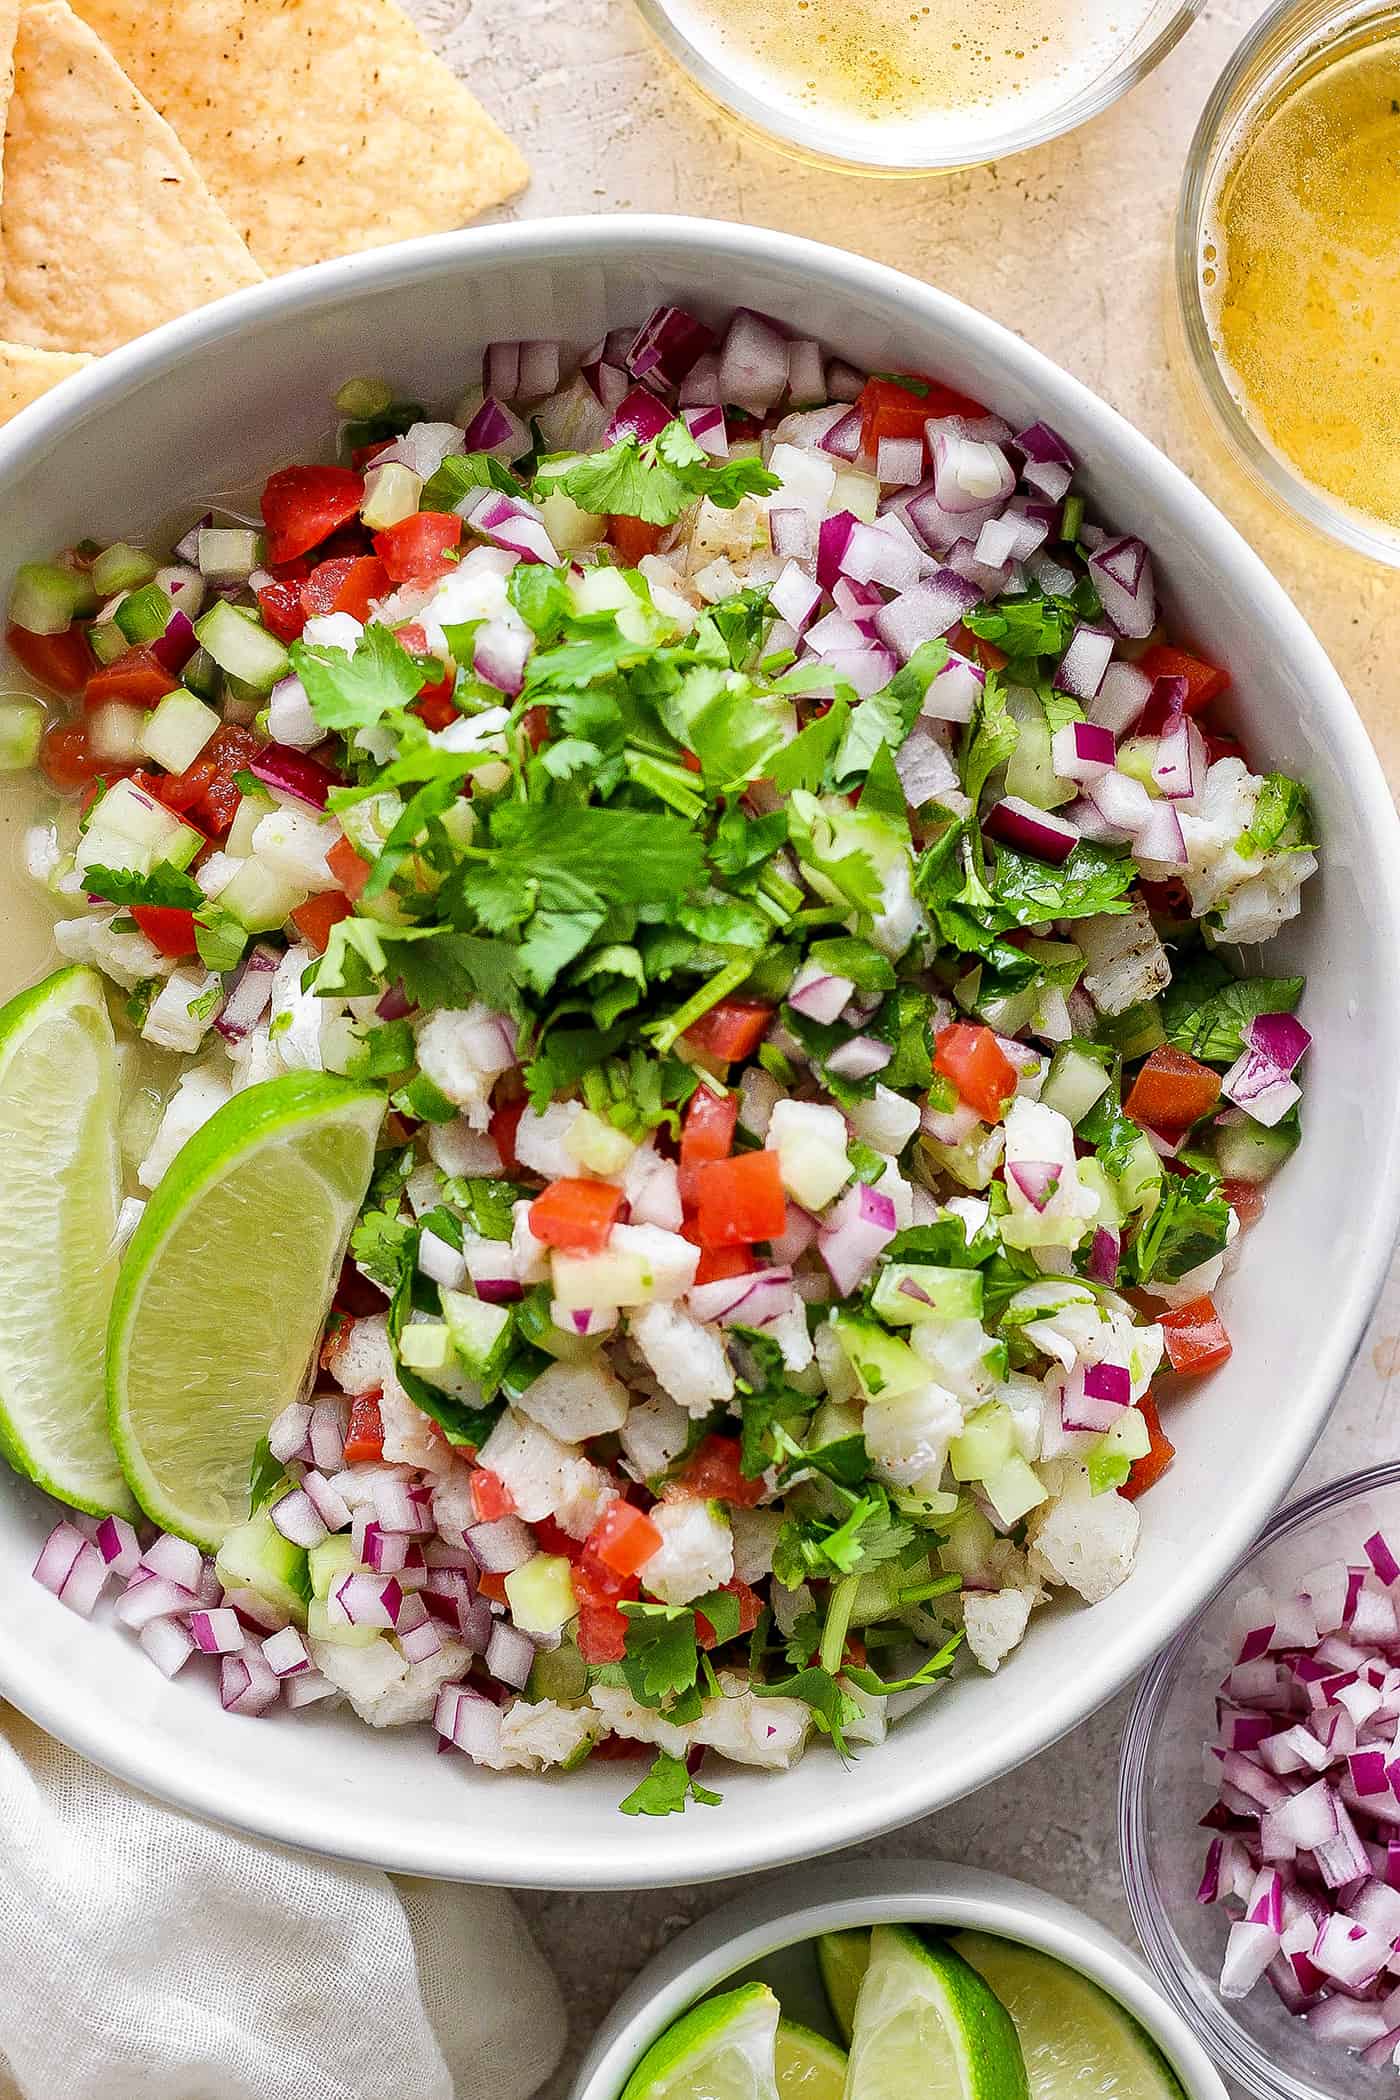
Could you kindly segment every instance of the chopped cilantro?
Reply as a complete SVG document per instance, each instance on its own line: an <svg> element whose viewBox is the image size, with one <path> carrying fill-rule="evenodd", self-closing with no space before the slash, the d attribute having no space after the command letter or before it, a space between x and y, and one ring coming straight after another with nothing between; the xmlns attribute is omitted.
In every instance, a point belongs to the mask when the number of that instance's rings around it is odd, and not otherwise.
<svg viewBox="0 0 1400 2100"><path fill-rule="evenodd" d="M1264 776L1251 821L1237 842L1236 849L1244 858L1276 852L1299 853L1312 850L1311 819L1307 790L1297 781L1278 772Z"/></svg>
<svg viewBox="0 0 1400 2100"><path fill-rule="evenodd" d="M662 1751L657 1756L645 1778L620 1804L621 1812L630 1815L662 1816L682 1812L691 1800L702 1805L719 1806L723 1797L699 1784L684 1761Z"/></svg>
<svg viewBox="0 0 1400 2100"><path fill-rule="evenodd" d="M605 451L581 459L554 483L586 512L597 515L623 515L656 525L672 525L684 511L704 497L720 508L734 508L744 497L770 494L780 486L778 479L753 458L714 462L692 437L683 422L674 420L644 445L633 432Z"/></svg>
<svg viewBox="0 0 1400 2100"><path fill-rule="evenodd" d="M351 731L369 727L406 707L428 679L426 668L407 653L388 628L370 623L353 653L327 645L292 642L290 652L292 669L301 681L316 719L327 730Z"/></svg>
<svg viewBox="0 0 1400 2100"><path fill-rule="evenodd" d="M83 873L82 886L87 893L124 907L140 906L198 911L208 902L203 892L189 874L163 861L146 874L98 865L89 866Z"/></svg>
<svg viewBox="0 0 1400 2100"><path fill-rule="evenodd" d="M1300 977L1235 979L1218 957L1206 953L1185 967L1179 966L1161 1000L1162 1018L1168 1043L1206 1062L1230 1065L1243 1051L1245 1026L1260 1014L1294 1011L1301 997L1305 981Z"/></svg>

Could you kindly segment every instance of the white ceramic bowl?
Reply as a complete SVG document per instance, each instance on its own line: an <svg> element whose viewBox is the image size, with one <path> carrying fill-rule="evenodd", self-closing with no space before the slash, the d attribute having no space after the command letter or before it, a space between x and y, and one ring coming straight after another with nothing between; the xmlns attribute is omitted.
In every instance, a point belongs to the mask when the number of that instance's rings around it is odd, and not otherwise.
<svg viewBox="0 0 1400 2100"><path fill-rule="evenodd" d="M811 1869L743 1894L685 1931L641 1971L602 2023L576 2076L569 2100L616 2100L647 2047L688 2007L722 1985L756 1972L775 1987L787 2016L832 2033L809 1943L823 1932L903 1922L984 1931L1041 1949L1088 1976L1125 2006L1161 2049L1191 2100L1225 2100L1226 2089L1189 2025L1161 1996L1141 1963L1096 1922L1058 1899L1018 1881L956 1864L880 1862L848 1867Z"/></svg>
<svg viewBox="0 0 1400 2100"><path fill-rule="evenodd" d="M1303 1146L1272 1194L1225 1301L1236 1350L1231 1364L1171 1407L1180 1460L1143 1507L1143 1539L1134 1576L1093 1614L1065 1604L1039 1617L1024 1648L997 1678L975 1678L938 1697L847 1773L819 1746L792 1774L725 1773L722 1805L658 1822L617 1815L628 1768L606 1763L556 1779L474 1774L462 1759L434 1758L424 1733L373 1734L347 1717L225 1718L201 1682L166 1683L118 1630L80 1621L27 1581L52 1509L6 1476L0 1487L0 1690L48 1729L120 1775L191 1810L276 1839L404 1871L508 1884L605 1888L699 1880L811 1856L906 1822L995 1779L1066 1732L1117 1690L1190 1615L1282 1500L1335 1398L1380 1286L1400 1210L1400 826L1361 724L1318 645L1276 582L1192 484L1107 407L1018 338L947 297L878 265L777 233L688 220L614 218L490 228L358 256L243 292L108 357L0 433L0 591L13 564L81 536L134 534L331 440L330 394L347 376L377 371L428 404L452 400L490 338L564 335L581 346L666 298L717 313L739 301L772 311L871 368L930 369L1021 423L1045 415L1085 463L1084 486L1109 520L1152 544L1175 626L1233 668L1239 721L1252 752L1313 784L1325 864L1276 959L1309 971L1305 1016L1313 1030Z"/></svg>

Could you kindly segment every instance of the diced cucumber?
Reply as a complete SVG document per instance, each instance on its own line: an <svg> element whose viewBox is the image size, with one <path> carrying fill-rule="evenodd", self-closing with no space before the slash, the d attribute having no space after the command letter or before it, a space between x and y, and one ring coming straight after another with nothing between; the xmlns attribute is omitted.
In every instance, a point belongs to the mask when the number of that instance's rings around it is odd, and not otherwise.
<svg viewBox="0 0 1400 2100"><path fill-rule="evenodd" d="M192 694L183 691L167 695L146 718L140 741L141 750L172 773L179 773L192 764L220 726L220 715Z"/></svg>
<svg viewBox="0 0 1400 2100"><path fill-rule="evenodd" d="M104 665L111 664L124 654L130 645L113 617L93 624L87 628L86 633L89 645L97 661Z"/></svg>
<svg viewBox="0 0 1400 2100"><path fill-rule="evenodd" d="M588 1670L575 1644L564 1640L557 1649L540 1651L531 1672L528 1689L532 1699L568 1703L581 1699L587 1689Z"/></svg>
<svg viewBox="0 0 1400 2100"><path fill-rule="evenodd" d="M1111 1085L1111 1073L1104 1063L1071 1043L1062 1044L1054 1053L1040 1096L1042 1102L1062 1115L1073 1125L1077 1125Z"/></svg>
<svg viewBox="0 0 1400 2100"><path fill-rule="evenodd" d="M1144 1132L1135 1142L1123 1168L1115 1180L1120 1199L1127 1210L1150 1212L1155 1207L1163 1178L1161 1161Z"/></svg>
<svg viewBox="0 0 1400 2100"><path fill-rule="evenodd" d="M1147 1423L1137 1408L1125 1408L1113 1428L1084 1453L1091 1494L1097 1495L1115 1490L1124 1484L1135 1461L1149 1454L1151 1447L1151 1438Z"/></svg>
<svg viewBox="0 0 1400 2100"><path fill-rule="evenodd" d="M86 723L89 753L103 764L137 764L144 754L143 735L148 718L144 709L112 701L89 711Z"/></svg>
<svg viewBox="0 0 1400 2100"><path fill-rule="evenodd" d="M197 563L201 575L212 584L226 584L244 581L258 565L261 558L261 537L252 529L205 527L198 532Z"/></svg>
<svg viewBox="0 0 1400 2100"><path fill-rule="evenodd" d="M404 1327L399 1339L399 1358L406 1367L426 1375L443 1370L449 1363L452 1353L452 1341L446 1322L429 1320L415 1320Z"/></svg>
<svg viewBox="0 0 1400 2100"><path fill-rule="evenodd" d="M1096 1032L1099 1040L1118 1051L1125 1061L1132 1061L1145 1056L1165 1042L1166 1038L1159 1002L1154 999L1133 1006L1118 1015L1100 1017Z"/></svg>
<svg viewBox="0 0 1400 2100"><path fill-rule="evenodd" d="M223 850L233 858L245 858L251 854L253 835L258 823L276 807L271 794L258 793L244 793L241 798Z"/></svg>
<svg viewBox="0 0 1400 2100"><path fill-rule="evenodd" d="M119 541L108 547L94 559L90 573L93 587L98 596L105 599L123 591L137 591L156 578L159 566L157 560L143 549Z"/></svg>
<svg viewBox="0 0 1400 2100"><path fill-rule="evenodd" d="M654 644L665 631L666 624L649 604L644 605L620 569L599 567L586 570L572 579L570 587L576 610L580 617L607 612L614 613L618 628L627 639L641 645Z"/></svg>
<svg viewBox="0 0 1400 2100"><path fill-rule="evenodd" d="M1153 797L1160 797L1161 791L1154 779L1152 769L1158 758L1159 740L1156 736L1133 736L1120 743L1117 750L1116 769L1137 780Z"/></svg>
<svg viewBox="0 0 1400 2100"><path fill-rule="evenodd" d="M577 1615L578 1603L572 1580L572 1564L565 1556L537 1554L503 1578L506 1596L514 1624L524 1633L546 1635L559 1631Z"/></svg>
<svg viewBox="0 0 1400 2100"><path fill-rule="evenodd" d="M307 1609L306 1621L309 1635L313 1639L334 1645L352 1648L367 1648L383 1636L373 1626L351 1624L339 1614L332 1615L326 1600L313 1597Z"/></svg>
<svg viewBox="0 0 1400 2100"><path fill-rule="evenodd" d="M112 620L130 645L134 646L152 641L163 635L174 610L172 600L156 583L150 583L124 597L115 609Z"/></svg>
<svg viewBox="0 0 1400 2100"><path fill-rule="evenodd" d="M44 711L39 702L24 694L2 694L0 698L0 772L19 771L30 767L36 759L44 727Z"/></svg>
<svg viewBox="0 0 1400 2100"><path fill-rule="evenodd" d="M893 1398L930 1383L930 1367L905 1343L886 1333L873 1322L838 1313L832 1322L837 1338L867 1399Z"/></svg>
<svg viewBox="0 0 1400 2100"><path fill-rule="evenodd" d="M224 672L265 695L288 670L289 658L285 647L252 617L220 599L201 616L195 629L198 640Z"/></svg>
<svg viewBox="0 0 1400 2100"><path fill-rule="evenodd" d="M342 827L349 842L366 861L376 858L394 825L403 813L403 800L396 792L389 790L365 798L340 812Z"/></svg>
<svg viewBox="0 0 1400 2100"><path fill-rule="evenodd" d="M1215 1156L1223 1178L1258 1185L1268 1180L1284 1163L1298 1143L1298 1130L1284 1126L1268 1128L1249 1119L1240 1123L1218 1124L1214 1134Z"/></svg>
<svg viewBox="0 0 1400 2100"><path fill-rule="evenodd" d="M987 1481L1008 1465L1016 1454L1014 1422L1009 1410L1000 1403L992 1400L967 1417L962 1433L949 1446L949 1461L954 1478L960 1482Z"/></svg>
<svg viewBox="0 0 1400 2100"><path fill-rule="evenodd" d="M917 1140L917 1149L934 1168L950 1175L966 1189L979 1192L989 1186L1000 1157L988 1144L989 1131L980 1125L958 1145L945 1144L925 1134Z"/></svg>
<svg viewBox="0 0 1400 2100"><path fill-rule="evenodd" d="M222 675L217 664L207 650L200 646L190 657L181 673L181 681L185 688L197 697L210 701L217 699L222 685Z"/></svg>
<svg viewBox="0 0 1400 2100"><path fill-rule="evenodd" d="M884 1268L872 1294L871 1310L892 1325L911 1325L956 1319L981 1319L983 1308L983 1278L980 1270L944 1268L925 1264L890 1263Z"/></svg>
<svg viewBox="0 0 1400 2100"><path fill-rule="evenodd" d="M1031 1466L1018 1454L1014 1454L983 1480L983 1491L989 1503L1004 1524L1014 1525L1033 1508L1047 1500L1047 1491Z"/></svg>
<svg viewBox="0 0 1400 2100"><path fill-rule="evenodd" d="M332 1585L360 1566L350 1534L338 1533L330 1536L308 1552L307 1559L311 1591L317 1598L324 1599L329 1595Z"/></svg>
<svg viewBox="0 0 1400 2100"><path fill-rule="evenodd" d="M606 1122L586 1107L575 1119L563 1140L564 1148L577 1165L594 1175L606 1177L622 1173L636 1147L625 1132Z"/></svg>
<svg viewBox="0 0 1400 2100"><path fill-rule="evenodd" d="M929 1579L928 1562L910 1568L886 1561L861 1576L851 1609L850 1624L856 1629L894 1616L900 1608L900 1591L917 1587Z"/></svg>
<svg viewBox="0 0 1400 2100"><path fill-rule="evenodd" d="M54 564L30 563L19 566L10 599L9 620L28 632L47 635L63 633L74 620L86 617L97 611L98 595L89 575Z"/></svg>
<svg viewBox="0 0 1400 2100"><path fill-rule="evenodd" d="M216 1556L215 1571L226 1589L249 1587L301 1623L306 1622L306 1606L312 1592L306 1552L285 1539L262 1510L227 1534Z"/></svg>
<svg viewBox="0 0 1400 2100"><path fill-rule="evenodd" d="M80 874L90 866L101 865L146 874L163 861L182 868L188 866L205 843L204 837L126 779L115 781L95 806L78 846L74 864Z"/></svg>
<svg viewBox="0 0 1400 2100"><path fill-rule="evenodd" d="M1119 1230L1124 1222L1124 1212L1120 1191L1096 1157L1091 1155L1077 1160L1077 1172L1081 1186L1090 1190L1097 1197L1099 1208L1094 1220L1094 1225Z"/></svg>
<svg viewBox="0 0 1400 2100"><path fill-rule="evenodd" d="M595 545L604 535L606 518L585 511L561 490L552 487L553 481L577 463L578 455L567 455L540 465L534 494L546 530L553 545L562 552L575 551Z"/></svg>
<svg viewBox="0 0 1400 2100"><path fill-rule="evenodd" d="M878 513L881 489L877 479L852 467L838 466L832 496L828 506L830 514L835 515L842 511L848 512L864 523L873 524ZM735 455L731 446L730 458Z"/></svg>
<svg viewBox="0 0 1400 2100"><path fill-rule="evenodd" d="M361 522L371 531L383 530L417 513L424 484L422 478L405 464L391 462L382 466L372 466L365 478L364 494L360 509Z"/></svg>
<svg viewBox="0 0 1400 2100"><path fill-rule="evenodd" d="M458 1291L442 1288L440 1297L449 1335L458 1360L470 1376L485 1387L493 1385L498 1381L512 1342L512 1316L508 1307L492 1304ZM406 1327L405 1336L413 1330Z"/></svg>
<svg viewBox="0 0 1400 2100"><path fill-rule="evenodd" d="M282 926L293 909L306 902L309 892L272 871L260 861L248 857L220 893L219 902L250 934L275 931Z"/></svg>
<svg viewBox="0 0 1400 2100"><path fill-rule="evenodd" d="M1052 733L1037 702L1033 711L1018 723L1018 741L1008 761L1006 771L1006 792L1038 808L1051 810L1074 799L1079 791L1077 785L1066 781L1055 773L1052 755Z"/></svg>

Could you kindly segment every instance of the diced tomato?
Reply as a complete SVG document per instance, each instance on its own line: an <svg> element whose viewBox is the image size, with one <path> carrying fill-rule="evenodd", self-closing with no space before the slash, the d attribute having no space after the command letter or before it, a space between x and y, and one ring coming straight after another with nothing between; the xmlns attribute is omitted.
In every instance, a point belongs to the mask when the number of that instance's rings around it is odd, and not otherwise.
<svg viewBox="0 0 1400 2100"><path fill-rule="evenodd" d="M345 895L338 891L316 893L290 911L289 917L307 943L319 954L324 953L333 926L353 915L353 906Z"/></svg>
<svg viewBox="0 0 1400 2100"><path fill-rule="evenodd" d="M563 1530L553 1517L545 1517L533 1521L531 1527L539 1550L544 1553L577 1561L582 1551L582 1543Z"/></svg>
<svg viewBox="0 0 1400 2100"><path fill-rule="evenodd" d="M110 665L98 668L88 679L84 693L84 704L89 709L113 702L153 708L166 694L179 689L180 683L156 657L147 645L130 648Z"/></svg>
<svg viewBox="0 0 1400 2100"><path fill-rule="evenodd" d="M308 614L302 602L302 587L294 579L273 579L258 588L256 595L264 625L280 640L288 643L300 638Z"/></svg>
<svg viewBox="0 0 1400 2100"><path fill-rule="evenodd" d="M222 724L193 763L180 774L163 778L157 790L165 805L185 815L212 837L223 837L231 827L242 797L233 777L246 768L263 747L259 739L242 724Z"/></svg>
<svg viewBox="0 0 1400 2100"><path fill-rule="evenodd" d="M140 930L164 956L174 959L189 958L197 953L194 914L191 909L152 906L132 905L131 915Z"/></svg>
<svg viewBox="0 0 1400 2100"><path fill-rule="evenodd" d="M740 1617L737 1634L731 1638L746 1636L754 1630L761 1612L761 1601L756 1591L738 1577L733 1577L719 1586L724 1592L735 1597L739 1603ZM699 1644L705 1650L713 1648L717 1639L714 1628L703 1612L696 1612L696 1631Z"/></svg>
<svg viewBox="0 0 1400 2100"><path fill-rule="evenodd" d="M1221 1075L1177 1048L1165 1044L1152 1052L1140 1069L1124 1102L1125 1113L1135 1122L1169 1138L1179 1137L1195 1122L1214 1108L1221 1092Z"/></svg>
<svg viewBox="0 0 1400 2100"><path fill-rule="evenodd" d="M326 858L328 869L347 896L353 900L358 899L369 877L370 864L363 859L347 837L342 837L327 851Z"/></svg>
<svg viewBox="0 0 1400 2100"><path fill-rule="evenodd" d="M635 567L644 557L657 551L669 528L624 515L613 515L608 520L607 539L618 554L624 566Z"/></svg>
<svg viewBox="0 0 1400 2100"><path fill-rule="evenodd" d="M303 614L308 617L344 612L363 622L368 619L372 601L388 595L391 581L383 562L375 556L345 555L320 562L302 585L300 595Z"/></svg>
<svg viewBox="0 0 1400 2100"><path fill-rule="evenodd" d="M628 1620L615 1604L604 1600L590 1600L580 1602L576 1635L579 1652L583 1661L591 1667L623 1661L626 1651L625 1642ZM629 1745L625 1754L632 1754L635 1746Z"/></svg>
<svg viewBox="0 0 1400 2100"><path fill-rule="evenodd" d="M909 374L910 386L896 378L870 377L859 398L862 452L875 454L880 438L922 438L927 420L958 414L979 420L988 413L983 406L939 382L921 375Z"/></svg>
<svg viewBox="0 0 1400 2100"><path fill-rule="evenodd" d="M1139 1404L1139 1411L1149 1431L1150 1445L1148 1453L1133 1463L1126 1481L1118 1492L1127 1500L1135 1500L1158 1480L1170 1465L1175 1455L1175 1448L1163 1430L1154 1396L1149 1389Z"/></svg>
<svg viewBox="0 0 1400 2100"><path fill-rule="evenodd" d="M621 1190L603 1182L567 1177L552 1182L531 1205L528 1221L532 1235L544 1244L574 1253L595 1254L603 1250L623 1200Z"/></svg>
<svg viewBox="0 0 1400 2100"><path fill-rule="evenodd" d="M471 1473L469 1485L474 1509L479 1523L494 1522L516 1513L517 1506L511 1492L499 1475L485 1467L478 1467Z"/></svg>
<svg viewBox="0 0 1400 2100"><path fill-rule="evenodd" d="M8 629L8 645L13 655L33 677L53 691L70 696L82 691L95 665L84 632L75 625L58 634L39 635L12 624Z"/></svg>
<svg viewBox="0 0 1400 2100"><path fill-rule="evenodd" d="M351 458L353 467L361 472L396 440L391 437L387 437L352 449Z"/></svg>
<svg viewBox="0 0 1400 2100"><path fill-rule="evenodd" d="M605 1762L651 1760L655 1755L655 1748L636 1739L609 1732L596 1740L589 1754L590 1759Z"/></svg>
<svg viewBox="0 0 1400 2100"><path fill-rule="evenodd" d="M1233 757L1240 758L1248 764L1248 755L1244 746L1238 738L1229 734L1217 734L1206 730L1205 734L1207 765L1213 765L1222 758Z"/></svg>
<svg viewBox="0 0 1400 2100"><path fill-rule="evenodd" d="M456 552L460 545L463 519L456 513L418 512L374 534L373 544L393 583L425 583L441 579L457 565Z"/></svg>
<svg viewBox="0 0 1400 2100"><path fill-rule="evenodd" d="M786 1230L786 1207L776 1152L759 1150L698 1167L695 1171L698 1240L703 1248L722 1248L778 1238Z"/></svg>
<svg viewBox="0 0 1400 2100"><path fill-rule="evenodd" d="M1158 1316L1164 1332L1166 1355L1172 1370L1183 1375L1199 1375L1224 1363L1232 1353L1232 1344L1210 1296L1204 1295L1182 1307L1169 1310Z"/></svg>
<svg viewBox="0 0 1400 2100"><path fill-rule="evenodd" d="M53 724L43 735L38 755L38 765L52 785L64 793L88 786L100 776L110 777L124 769L107 767L90 752L85 728L75 724Z"/></svg>
<svg viewBox="0 0 1400 2100"><path fill-rule="evenodd" d="M585 1543L584 1560L592 1556L614 1575L626 1578L635 1576L662 1545L662 1535L655 1524L642 1512L620 1497L607 1508Z"/></svg>
<svg viewBox="0 0 1400 2100"><path fill-rule="evenodd" d="M737 1439L712 1433L704 1438L676 1478L666 1487L666 1499L694 1498L722 1501L744 1507L755 1506L765 1491L762 1478L751 1480L744 1475L740 1466L740 1445Z"/></svg>
<svg viewBox="0 0 1400 2100"><path fill-rule="evenodd" d="M685 769L695 774L700 774L703 770L702 763L697 754L691 750L683 748L680 755L682 764Z"/></svg>
<svg viewBox="0 0 1400 2100"><path fill-rule="evenodd" d="M1239 1217L1241 1226L1252 1225L1263 1214L1266 1204L1265 1192L1259 1185L1236 1179L1225 1179L1222 1184L1222 1192L1226 1200Z"/></svg>
<svg viewBox="0 0 1400 2100"><path fill-rule="evenodd" d="M477 1579L478 1592L490 1601L506 1605L509 1601L505 1586L505 1577L497 1573L483 1572Z"/></svg>
<svg viewBox="0 0 1400 2100"><path fill-rule="evenodd" d="M1016 1070L999 1045L992 1030L984 1025L960 1022L949 1024L937 1033L933 1062L935 1070L955 1084L961 1101L973 1108L980 1118L992 1124L1002 1119L1016 1086Z"/></svg>
<svg viewBox="0 0 1400 2100"><path fill-rule="evenodd" d="M757 1267L756 1259L747 1245L715 1249L702 1249L694 1280L696 1285L729 1280L739 1276L753 1273Z"/></svg>
<svg viewBox="0 0 1400 2100"><path fill-rule="evenodd" d="M383 1433L379 1392L356 1395L351 1402L348 1427L344 1448L344 1457L346 1465L379 1462L383 1459Z"/></svg>
<svg viewBox="0 0 1400 2100"><path fill-rule="evenodd" d="M515 1137L527 1103L522 1099L498 1102L493 1108L489 1120L489 1134L496 1146L507 1174L518 1171L519 1163L515 1150Z"/></svg>
<svg viewBox="0 0 1400 2100"><path fill-rule="evenodd" d="M1193 716L1230 688L1230 677L1227 671L1213 666L1180 649L1159 642L1146 650L1138 660L1138 667L1153 680L1164 677L1185 677L1187 684L1185 712Z"/></svg>
<svg viewBox="0 0 1400 2100"><path fill-rule="evenodd" d="M769 1004L728 998L717 1003L685 1032L687 1041L702 1051L719 1060L732 1061L748 1058L756 1051L772 1020L775 1009Z"/></svg>
<svg viewBox="0 0 1400 2100"><path fill-rule="evenodd" d="M339 527L357 517L364 492L364 478L357 472L333 465L294 465L272 474L264 488L260 505L268 534L267 559L272 566L291 561L323 542Z"/></svg>
<svg viewBox="0 0 1400 2100"><path fill-rule="evenodd" d="M984 670L999 671L1005 668L1010 660L1007 654L990 641L976 635L960 623L948 635L949 644L960 654L981 665Z"/></svg>
<svg viewBox="0 0 1400 2100"><path fill-rule="evenodd" d="M689 1205L695 1201L695 1173L698 1166L725 1159L730 1155L738 1110L738 1096L732 1093L720 1094L702 1083L692 1097L685 1111L679 1150L679 1178L682 1200Z"/></svg>
<svg viewBox="0 0 1400 2100"><path fill-rule="evenodd" d="M460 717L454 698L456 678L455 671L447 673L438 681L421 689L410 708L430 730L443 730Z"/></svg>

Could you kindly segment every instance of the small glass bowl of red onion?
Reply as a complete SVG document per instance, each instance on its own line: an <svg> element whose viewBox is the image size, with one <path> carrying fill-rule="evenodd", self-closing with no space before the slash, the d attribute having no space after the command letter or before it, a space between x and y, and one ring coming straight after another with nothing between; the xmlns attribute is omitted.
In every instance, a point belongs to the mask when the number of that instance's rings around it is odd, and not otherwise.
<svg viewBox="0 0 1400 2100"><path fill-rule="evenodd" d="M1136 1931L1162 1988L1195 2029L1224 2073L1264 2100L1359 2100L1400 2089L1400 1465L1386 1465L1348 1476L1287 1507L1143 1679L1125 1729L1118 1800L1122 1868Z"/></svg>

